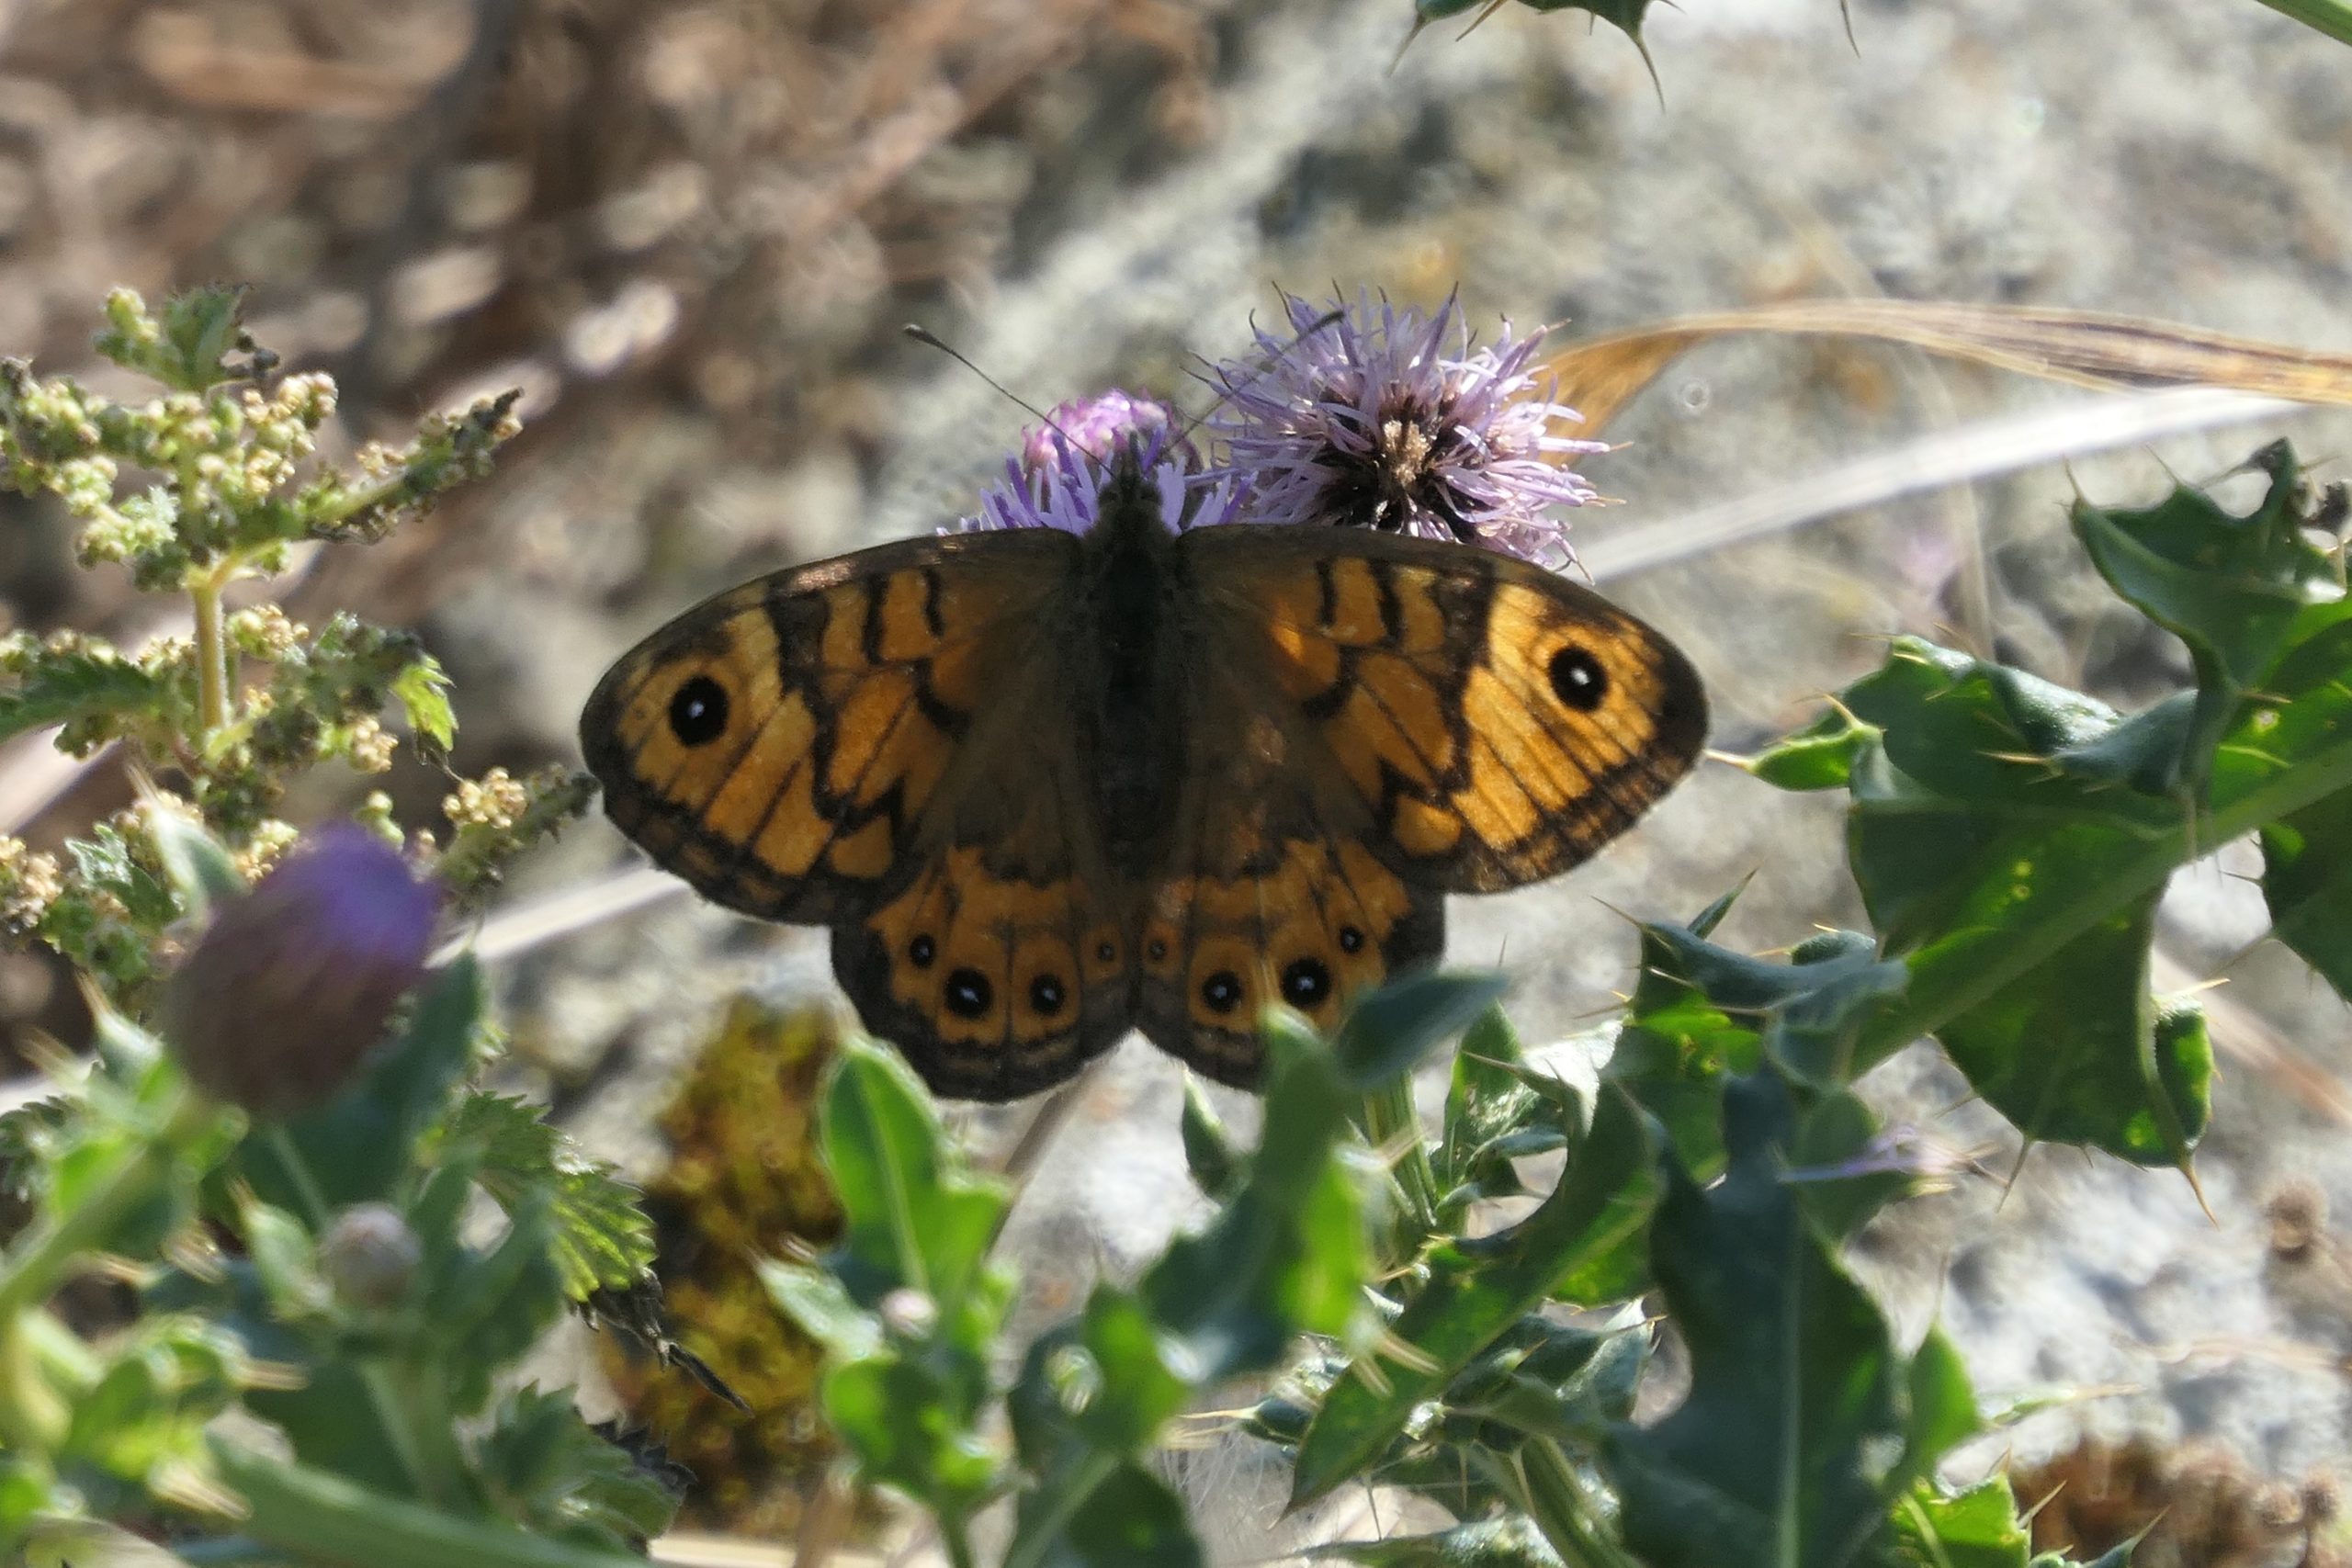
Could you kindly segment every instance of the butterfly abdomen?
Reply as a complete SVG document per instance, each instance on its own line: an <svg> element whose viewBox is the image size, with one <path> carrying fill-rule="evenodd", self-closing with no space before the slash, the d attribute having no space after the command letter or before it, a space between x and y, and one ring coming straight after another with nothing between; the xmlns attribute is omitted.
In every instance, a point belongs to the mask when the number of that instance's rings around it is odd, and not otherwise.
<svg viewBox="0 0 2352 1568"><path fill-rule="evenodd" d="M1111 865L1126 880L1139 880L1154 870L1163 829L1181 784L1185 754L1181 709L1171 684L1182 676L1170 658L1172 537L1159 522L1158 499L1133 470L1119 468L1106 483L1098 526L1086 537L1078 621L1080 656L1072 662L1084 689L1079 694L1080 743L1091 756L1103 848Z"/></svg>

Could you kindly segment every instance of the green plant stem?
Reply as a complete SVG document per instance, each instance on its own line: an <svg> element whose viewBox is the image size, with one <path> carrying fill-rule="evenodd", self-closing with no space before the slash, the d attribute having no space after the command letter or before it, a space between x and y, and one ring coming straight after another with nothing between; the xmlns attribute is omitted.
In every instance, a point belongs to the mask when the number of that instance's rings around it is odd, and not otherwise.
<svg viewBox="0 0 2352 1568"><path fill-rule="evenodd" d="M2352 737L2348 737L2234 799L2196 816L2180 828L2151 836L2130 859L2104 878L2084 881L2063 901L2032 920L1992 930L1976 942L1942 943L1915 956L1904 1003L1866 1024L1857 1039L1852 1071L1860 1072L1916 1039L1928 1036L2021 978L2052 953L2131 903L2155 891L2172 873L2204 850L2222 845L2352 786Z"/></svg>
<svg viewBox="0 0 2352 1568"><path fill-rule="evenodd" d="M951 1568L976 1568L977 1559L970 1540L967 1527L960 1515L941 1516L938 1522L943 1549Z"/></svg>
<svg viewBox="0 0 2352 1568"><path fill-rule="evenodd" d="M199 681L199 720L202 733L197 738L200 746L203 739L225 726L229 719L229 674L222 596L226 572L218 572L190 586Z"/></svg>
<svg viewBox="0 0 2352 1568"><path fill-rule="evenodd" d="M210 1445L223 1481L243 1495L251 1512L241 1527L251 1539L282 1550L302 1561L364 1562L374 1568L444 1568L461 1563L470 1568L644 1568L643 1558L587 1549L524 1533L510 1527L454 1517L412 1502L385 1496L342 1477L254 1450L217 1437Z"/></svg>
<svg viewBox="0 0 2352 1568"><path fill-rule="evenodd" d="M1415 1234L1398 1238L1404 1255L1383 1260L1390 1265L1405 1261L1419 1250L1419 1243L1437 1229L1438 1185L1413 1098L1409 1076L1401 1076L1363 1096L1361 1123L1368 1144L1388 1159L1389 1174L1404 1199Z"/></svg>
<svg viewBox="0 0 2352 1568"><path fill-rule="evenodd" d="M2341 42L2352 43L2352 6L2340 0L2262 0L2265 5Z"/></svg>
<svg viewBox="0 0 2352 1568"><path fill-rule="evenodd" d="M1586 1492L1558 1445L1548 1438L1530 1440L1520 1451L1520 1480L1523 1483L1525 1512L1568 1568L1641 1568L1636 1561L1591 1526Z"/></svg>

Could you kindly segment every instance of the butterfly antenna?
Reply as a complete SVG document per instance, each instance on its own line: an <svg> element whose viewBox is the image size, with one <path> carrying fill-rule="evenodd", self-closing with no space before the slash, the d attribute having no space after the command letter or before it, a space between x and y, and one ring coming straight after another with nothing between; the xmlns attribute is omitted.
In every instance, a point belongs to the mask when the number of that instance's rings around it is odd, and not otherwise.
<svg viewBox="0 0 2352 1568"><path fill-rule="evenodd" d="M1271 372L1270 365L1237 384L1228 380L1209 405L1189 422L1178 434L1178 441L1186 441L1242 389ZM1320 315L1295 334L1277 351L1268 355L1270 360L1288 354L1309 337L1344 319L1344 309L1334 309Z"/></svg>
<svg viewBox="0 0 2352 1568"><path fill-rule="evenodd" d="M1074 438L1052 415L1010 389L961 352L919 323L906 323L900 330L910 339L944 353L966 367L989 387L1074 446Z"/></svg>

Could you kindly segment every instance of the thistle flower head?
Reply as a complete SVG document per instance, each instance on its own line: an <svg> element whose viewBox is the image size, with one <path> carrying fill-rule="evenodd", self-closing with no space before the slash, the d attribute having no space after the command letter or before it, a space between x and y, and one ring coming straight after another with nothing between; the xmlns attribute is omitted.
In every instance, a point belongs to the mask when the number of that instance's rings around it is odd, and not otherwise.
<svg viewBox="0 0 2352 1568"><path fill-rule="evenodd" d="M1084 535L1100 520L1104 492L1123 466L1133 464L1157 499L1160 524L1172 533L1229 520L1234 487L1204 472L1199 453L1178 431L1174 411L1162 402L1115 389L1057 406L1048 423L1025 431L1020 450L1006 460L1004 478L982 492L979 514L960 522L958 532L1045 526Z"/></svg>
<svg viewBox="0 0 2352 1568"><path fill-rule="evenodd" d="M1285 335L1258 330L1254 354L1213 367L1225 408L1208 425L1226 444L1226 464L1213 473L1239 486L1238 522L1361 525L1474 543L1556 566L1573 560L1563 524L1545 515L1546 507L1580 505L1598 498L1590 485L1557 459L1607 449L1604 444L1555 434L1555 424L1579 419L1530 367L1544 333L1514 336L1508 325L1493 345L1476 346L1452 298L1434 316L1365 297L1327 308L1284 294Z"/></svg>
<svg viewBox="0 0 2352 1568"><path fill-rule="evenodd" d="M172 980L165 1000L166 1036L192 1078L208 1092L265 1117L282 1117L316 1106L334 1095L387 1031L394 1008L424 975L441 898L436 886L418 880L399 851L360 827L343 823L316 833L292 850L247 893L221 905Z"/></svg>

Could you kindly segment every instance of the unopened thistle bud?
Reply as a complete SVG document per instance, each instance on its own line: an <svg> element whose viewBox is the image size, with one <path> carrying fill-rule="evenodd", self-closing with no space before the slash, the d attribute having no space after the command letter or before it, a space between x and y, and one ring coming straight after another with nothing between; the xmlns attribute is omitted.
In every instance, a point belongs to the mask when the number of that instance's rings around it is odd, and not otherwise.
<svg viewBox="0 0 2352 1568"><path fill-rule="evenodd" d="M399 1212L387 1203L372 1202L355 1205L337 1215L320 1243L319 1269L337 1299L348 1305L373 1308L390 1307L402 1298L422 1259L422 1244Z"/></svg>
<svg viewBox="0 0 2352 1568"><path fill-rule="evenodd" d="M383 1038L396 1006L424 976L439 906L438 888L417 878L400 852L360 827L340 823L313 835L291 851L245 895L222 904L170 984L165 1001L166 1035L190 1076L204 1090L266 1118L284 1117L323 1103L346 1083L362 1059Z"/></svg>

